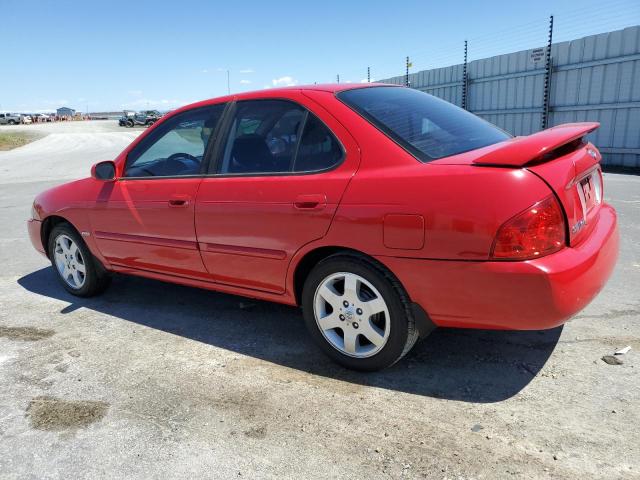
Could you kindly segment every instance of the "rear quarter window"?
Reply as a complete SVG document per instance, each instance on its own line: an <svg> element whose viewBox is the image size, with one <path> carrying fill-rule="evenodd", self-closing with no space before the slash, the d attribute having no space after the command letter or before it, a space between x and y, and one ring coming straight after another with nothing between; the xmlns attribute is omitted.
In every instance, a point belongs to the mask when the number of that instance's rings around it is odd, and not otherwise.
<svg viewBox="0 0 640 480"><path fill-rule="evenodd" d="M414 89L382 86L356 89L344 91L338 94L338 98L403 147L421 161L426 162L480 148L509 139L509 135L497 127L474 115L445 101Z"/></svg>

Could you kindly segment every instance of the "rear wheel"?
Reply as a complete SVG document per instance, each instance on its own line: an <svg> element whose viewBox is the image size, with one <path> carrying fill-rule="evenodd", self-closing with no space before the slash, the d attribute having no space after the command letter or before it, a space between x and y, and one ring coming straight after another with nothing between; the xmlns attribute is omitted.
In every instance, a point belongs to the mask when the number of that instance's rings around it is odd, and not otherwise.
<svg viewBox="0 0 640 480"><path fill-rule="evenodd" d="M16 124L15 120L9 120L8 123L10 125L14 125Z"/></svg>
<svg viewBox="0 0 640 480"><path fill-rule="evenodd" d="M365 371L379 370L394 364L412 348L418 338L418 334L407 294L392 274L381 266L362 257L343 255L335 255L320 262L311 272L305 282L302 299L305 322L313 338L324 352L335 361L348 368Z"/></svg>
<svg viewBox="0 0 640 480"><path fill-rule="evenodd" d="M102 265L95 259L78 233L69 224L59 224L53 229L49 238L49 256L55 271L64 288L75 296L90 297L103 291L108 285L111 278Z"/></svg>
<svg viewBox="0 0 640 480"><path fill-rule="evenodd" d="M134 127L134 125L135 125L133 120L127 120L126 125L126 126L130 128Z"/></svg>

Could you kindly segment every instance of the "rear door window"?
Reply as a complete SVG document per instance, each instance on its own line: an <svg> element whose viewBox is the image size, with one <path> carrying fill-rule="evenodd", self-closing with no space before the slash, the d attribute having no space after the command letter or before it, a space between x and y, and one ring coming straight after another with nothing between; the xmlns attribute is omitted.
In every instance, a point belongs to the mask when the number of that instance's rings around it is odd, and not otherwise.
<svg viewBox="0 0 640 480"><path fill-rule="evenodd" d="M337 140L325 125L313 114L309 114L307 119L298 150L293 170L297 172L314 171L326 170L336 165L341 161L343 153L340 145Z"/></svg>
<svg viewBox="0 0 640 480"><path fill-rule="evenodd" d="M336 138L318 118L296 103L284 100L253 100L238 102L236 110L230 123L229 131L217 170L220 174L284 174L294 172L310 172L324 170L336 165L341 161L343 154L342 148Z"/></svg>

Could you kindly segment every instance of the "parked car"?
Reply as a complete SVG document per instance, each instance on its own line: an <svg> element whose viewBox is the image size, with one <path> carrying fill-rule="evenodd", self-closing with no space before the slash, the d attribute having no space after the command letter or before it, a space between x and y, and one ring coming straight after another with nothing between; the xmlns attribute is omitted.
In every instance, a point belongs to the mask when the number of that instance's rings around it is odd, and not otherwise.
<svg viewBox="0 0 640 480"><path fill-rule="evenodd" d="M33 121L32 116L27 114L20 114L20 123L25 124L31 124Z"/></svg>
<svg viewBox="0 0 640 480"><path fill-rule="evenodd" d="M11 125L20 124L21 122L21 116L18 114L4 113L0 113L0 124L7 124Z"/></svg>
<svg viewBox="0 0 640 480"><path fill-rule="evenodd" d="M41 113L35 115L36 118L34 119L35 121L40 123L51 122L52 120L51 116Z"/></svg>
<svg viewBox="0 0 640 480"><path fill-rule="evenodd" d="M107 287L112 271L300 306L310 334L327 355L348 368L374 371L395 363L436 326L464 328L534 330L558 327L587 305L603 287L614 267L618 252L617 213L604 200L599 151L585 137L599 126L592 122L560 125L525 137L513 137L472 114L425 93L395 85L342 85L298 87L240 94L197 103L172 112L140 136L114 160L97 163L87 178L47 190L36 197L28 228L34 247L48 256L63 287L78 297L96 295Z"/></svg>
<svg viewBox="0 0 640 480"><path fill-rule="evenodd" d="M138 126L151 126L162 116L159 111L155 110L149 110L138 112L136 112L125 110L122 117L119 120L119 126L131 127Z"/></svg>

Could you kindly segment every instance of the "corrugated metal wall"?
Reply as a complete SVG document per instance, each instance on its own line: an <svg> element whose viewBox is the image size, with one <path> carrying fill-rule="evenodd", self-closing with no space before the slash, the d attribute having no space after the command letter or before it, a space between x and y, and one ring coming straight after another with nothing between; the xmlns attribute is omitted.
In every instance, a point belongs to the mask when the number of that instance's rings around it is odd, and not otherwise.
<svg viewBox="0 0 640 480"><path fill-rule="evenodd" d="M619 30L552 45L552 66L549 126L575 121L599 121L602 125L590 138L603 153L603 164L640 168L640 26ZM527 50L468 62L468 109L515 135L527 135L540 130L543 103L544 79L544 59L535 63L532 59L531 50ZM409 74L411 87L437 96L458 105L462 104L463 64ZM381 82L404 84L405 76L398 76Z"/></svg>

